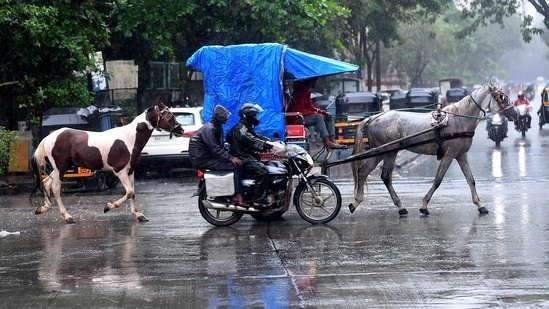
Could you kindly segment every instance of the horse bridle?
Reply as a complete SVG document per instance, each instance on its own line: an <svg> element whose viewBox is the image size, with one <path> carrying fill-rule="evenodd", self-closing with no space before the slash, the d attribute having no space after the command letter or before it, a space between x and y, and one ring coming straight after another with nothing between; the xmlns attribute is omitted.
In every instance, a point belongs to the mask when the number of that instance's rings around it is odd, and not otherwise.
<svg viewBox="0 0 549 309"><path fill-rule="evenodd" d="M154 125L154 129L160 130L159 125L158 125L161 120L167 121L166 122L170 128L169 132L171 133L177 128L181 126L181 124L177 123L178 124L172 126L169 121L172 120L174 116L170 111L168 107L163 108L165 109L160 110L157 104L154 107L157 117L157 119ZM148 120L148 115L147 118Z"/></svg>
<svg viewBox="0 0 549 309"><path fill-rule="evenodd" d="M509 103L509 97L503 92L499 89L494 91L490 86L489 90L490 92L491 98L495 100L499 107L501 112L505 113L508 109L513 108L513 105L511 105L505 106L504 103L506 98ZM486 116L486 112L477 102L471 94L470 97L471 99L475 104L482 112L484 117Z"/></svg>

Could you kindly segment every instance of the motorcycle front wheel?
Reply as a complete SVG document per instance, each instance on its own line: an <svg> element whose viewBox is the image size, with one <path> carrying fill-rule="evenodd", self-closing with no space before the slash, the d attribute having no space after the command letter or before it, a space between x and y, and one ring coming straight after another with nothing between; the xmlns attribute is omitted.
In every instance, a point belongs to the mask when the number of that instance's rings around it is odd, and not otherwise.
<svg viewBox="0 0 549 309"><path fill-rule="evenodd" d="M327 179L317 179L311 186L315 194L313 194L306 185L298 185L294 194L294 201L298 214L306 221L313 224L327 223L334 219L338 214L341 208L342 200L340 192L336 185Z"/></svg>
<svg viewBox="0 0 549 309"><path fill-rule="evenodd" d="M229 226L235 223L241 219L244 213L239 212L227 211L223 210L219 210L208 208L204 205L203 200L209 199L204 189L203 192L199 194L198 204L199 210L203 218L208 222L213 225L218 226Z"/></svg>

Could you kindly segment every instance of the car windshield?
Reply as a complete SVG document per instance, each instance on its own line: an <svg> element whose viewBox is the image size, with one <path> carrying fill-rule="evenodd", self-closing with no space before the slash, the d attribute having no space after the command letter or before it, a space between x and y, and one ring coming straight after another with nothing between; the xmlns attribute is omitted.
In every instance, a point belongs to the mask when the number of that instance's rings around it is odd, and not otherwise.
<svg viewBox="0 0 549 309"><path fill-rule="evenodd" d="M196 123L194 115L191 113L184 113L182 114L177 114L175 115L177 122L184 126L194 125Z"/></svg>

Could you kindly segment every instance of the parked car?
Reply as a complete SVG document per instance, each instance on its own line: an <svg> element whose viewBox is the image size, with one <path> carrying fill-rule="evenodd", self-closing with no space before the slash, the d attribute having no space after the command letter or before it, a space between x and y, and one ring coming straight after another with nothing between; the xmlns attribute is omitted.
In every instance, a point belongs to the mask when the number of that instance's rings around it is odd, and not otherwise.
<svg viewBox="0 0 549 309"><path fill-rule="evenodd" d="M203 126L203 120L201 115L202 107L190 107L186 108L170 108L170 110L178 122L183 126L184 132L184 136L180 137L170 136L170 132L154 130L149 140L143 149L141 155L139 172L144 173L148 171L152 171L160 173L165 173L174 168L190 168L191 165L188 154L189 142L193 132Z"/></svg>

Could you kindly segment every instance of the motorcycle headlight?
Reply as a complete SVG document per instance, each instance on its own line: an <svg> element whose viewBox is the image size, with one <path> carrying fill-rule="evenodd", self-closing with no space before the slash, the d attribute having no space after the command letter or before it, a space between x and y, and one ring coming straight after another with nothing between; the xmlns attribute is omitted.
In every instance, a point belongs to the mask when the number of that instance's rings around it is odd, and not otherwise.
<svg viewBox="0 0 549 309"><path fill-rule="evenodd" d="M314 166L314 162L312 157L309 153L305 153L304 156L307 160L307 162L309 165L309 167L313 167Z"/></svg>
<svg viewBox="0 0 549 309"><path fill-rule="evenodd" d="M501 116L498 114L497 114L493 116L492 121L493 124L501 124L502 122Z"/></svg>

